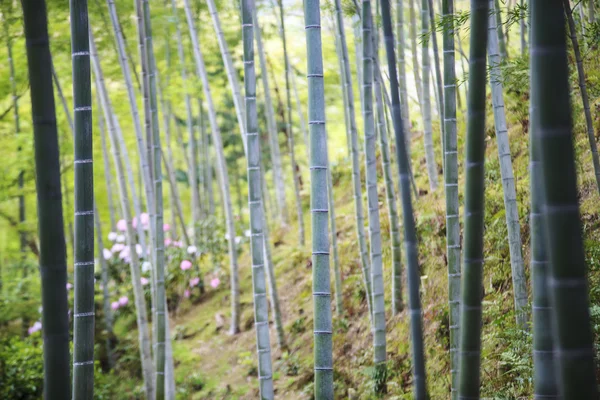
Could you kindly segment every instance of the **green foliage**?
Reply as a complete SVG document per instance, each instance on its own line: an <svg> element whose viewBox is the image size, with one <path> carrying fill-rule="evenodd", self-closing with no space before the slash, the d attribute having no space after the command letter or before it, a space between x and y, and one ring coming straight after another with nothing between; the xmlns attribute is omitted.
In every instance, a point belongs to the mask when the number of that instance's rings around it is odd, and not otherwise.
<svg viewBox="0 0 600 400"><path fill-rule="evenodd" d="M44 374L43 376L42 346L38 333L35 338L22 340L15 337L0 342L0 398L5 399L23 400L38 399L42 394Z"/></svg>

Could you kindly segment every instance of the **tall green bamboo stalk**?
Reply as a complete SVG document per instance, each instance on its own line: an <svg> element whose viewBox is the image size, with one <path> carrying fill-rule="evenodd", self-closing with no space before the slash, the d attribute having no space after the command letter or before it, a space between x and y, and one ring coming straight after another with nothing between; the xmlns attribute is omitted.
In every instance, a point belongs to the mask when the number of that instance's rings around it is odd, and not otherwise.
<svg viewBox="0 0 600 400"><path fill-rule="evenodd" d="M346 92L348 105L347 109L349 117L349 127L351 143L352 177L354 206L356 218L357 233L362 271L369 312L372 316L372 302L371 269L370 261L368 254L366 235L365 231L362 190L361 188L362 184L360 166L360 161L355 108L354 94L348 49L343 21L343 17L340 0L335 0L336 25L340 33L341 51L344 67L344 74L343 79L347 88ZM362 99L362 90L360 90ZM362 76L360 80L362 83Z"/></svg>
<svg viewBox="0 0 600 400"><path fill-rule="evenodd" d="M234 68L231 55L221 27L221 23L219 19L218 12L214 0L206 0L211 17L225 67L226 73L232 92L233 99L239 126L243 137L245 133L245 119L244 112L245 112L241 94L239 81L237 77L237 73Z"/></svg>
<svg viewBox="0 0 600 400"><path fill-rule="evenodd" d="M373 338L375 371L373 376L375 393L380 394L387 392L386 338L383 271L382 260L381 230L379 216L379 210L377 184L376 149L376 136L373 106L373 74L374 62L373 39L372 35L373 25L370 0L362 0L363 60L363 112L365 147L366 190L367 194L372 289L373 321Z"/></svg>
<svg viewBox="0 0 600 400"><path fill-rule="evenodd" d="M589 311L588 286L578 203L577 179L573 146L571 110L565 24L565 9L561 0L530 0L532 39L530 48L531 80L534 91L532 99L537 108L533 110L537 129L534 134L540 150L542 165L543 206L542 213L546 228L550 273L548 280L552 310L554 347L557 365L556 371L560 397L566 399L594 399L598 397L592 336Z"/></svg>
<svg viewBox="0 0 600 400"><path fill-rule="evenodd" d="M396 0L396 52L398 56L398 67L400 91L400 99L403 123L403 129L406 136L407 148L410 155L410 139L411 133L410 129L411 125L410 120L409 103L408 86L406 76L406 63L405 59L406 41L406 32L404 20L404 0Z"/></svg>
<svg viewBox="0 0 600 400"><path fill-rule="evenodd" d="M434 93L436 93L436 100L438 107L440 122L440 126L442 150L442 154L445 152L445 124L443 123L444 107L444 98L442 76L439 55L439 49L437 39L437 32L435 20L435 13L433 0L428 0L428 8L430 24L430 35L432 42L432 46L434 57L435 78L436 80L434 86ZM445 159L442 155L442 165L443 165Z"/></svg>
<svg viewBox="0 0 600 400"><path fill-rule="evenodd" d="M374 90L377 115L376 125L379 132L379 140L381 155L387 202L388 214L390 230L392 265L392 313L395 315L402 311L403 307L402 294L402 276L401 251L400 222L398 216L396 196L393 180L394 178L391 164L390 149L383 96L384 83L381 74L374 74ZM373 50L374 60L378 66L379 44L379 29L375 29L372 34L373 42ZM404 129L407 124L403 124Z"/></svg>
<svg viewBox="0 0 600 400"><path fill-rule="evenodd" d="M444 31L443 39L445 108L444 113L445 134L444 169L446 208L446 249L448 264L449 322L450 344L451 396L451 400L457 400L458 396L459 332L461 267L460 266L460 230L459 207L458 168L457 133L456 106L456 86L454 32L454 0L442 0L442 15L446 20L451 21Z"/></svg>
<svg viewBox="0 0 600 400"><path fill-rule="evenodd" d="M69 321L68 316L66 250L64 235L60 177L59 151L54 98L51 72L49 66L51 62L45 1L22 0L23 15L30 85L36 172L36 189L38 208L39 261L40 265L42 294L42 322L44 365L44 398L48 400L55 399L68 399L70 395Z"/></svg>
<svg viewBox="0 0 600 400"><path fill-rule="evenodd" d="M494 0L489 0L490 12L488 34L488 56L490 68L490 83L492 94L492 101L494 112L495 127L504 199L512 275L514 304L517 324L520 329L527 329L528 317L528 295L524 264L522 255L519 217L514 177L513 172L503 96L502 73L500 68L501 60L498 42L496 20L494 14L495 7Z"/></svg>
<svg viewBox="0 0 600 400"><path fill-rule="evenodd" d="M75 231L74 278L74 318L73 339L74 343L73 360L73 399L88 399L93 397L94 381L94 329L95 323L94 286L94 203L92 111L88 16L87 0L70 0L71 42L73 77L74 129Z"/></svg>
<svg viewBox="0 0 600 400"><path fill-rule="evenodd" d="M104 176L106 184L107 201L108 205L110 222L110 230L115 233L116 229L116 216L113 197L113 192L111 168L110 163L105 134L105 122L102 113L98 113L98 121L101 140L102 155L104 170ZM99 94L97 92L97 103L100 104Z"/></svg>
<svg viewBox="0 0 600 400"><path fill-rule="evenodd" d="M142 129L140 122L140 117L137 105L136 95L131 80L131 73L128 62L132 58L128 56L126 42L122 31L114 1L115 0L107 0L108 7L112 25L115 33L115 39L120 66L123 74L128 95L130 109L133 121L141 173L142 179L140 183L143 187L147 203L149 212L152 204L152 190L151 173L145 148ZM142 224L137 224L138 239L145 255L147 251L146 236ZM135 187L131 186L133 201L134 199L134 211L138 218L141 214L141 206L137 197L133 192ZM152 243L153 232L150 230L150 242Z"/></svg>
<svg viewBox="0 0 600 400"><path fill-rule="evenodd" d="M429 25L428 0L421 0L421 16L422 28L421 32L423 37L422 42L422 90L421 94L422 102L422 112L424 128L424 138L426 161L429 184L431 190L436 191L438 184L438 174L433 141L431 113L430 86L430 64L429 41L427 37L429 33Z"/></svg>
<svg viewBox="0 0 600 400"><path fill-rule="evenodd" d="M321 29L320 0L306 0L304 6L307 58L307 77L309 93L308 121L310 129L311 213L312 241L313 289L314 321L314 395L316 400L329 400L334 398L333 380L332 326L329 260L328 198L327 193L327 170L329 166L327 151L327 135L325 127L325 110Z"/></svg>
<svg viewBox="0 0 600 400"><path fill-rule="evenodd" d="M415 0L409 0L409 6L410 28L409 30L411 42L411 46L413 69L413 73L415 81L418 101L420 110L422 115L424 113L423 106L423 97L422 93L423 89L419 65L419 59L417 51L417 32L415 4Z"/></svg>
<svg viewBox="0 0 600 400"><path fill-rule="evenodd" d="M189 172L189 176L191 195L191 204L193 227L193 239L194 245L197 245L199 239L196 224L200 220L199 211L200 206L199 202L199 192L197 182L196 156L197 152L195 135L193 127L193 120L191 104L191 97L190 92L186 89L184 97L186 116L186 125L188 133L188 148ZM173 24L176 31L177 51L179 59L180 75L183 88L187 87L188 77L185 54L183 46L183 40L180 25L177 5L175 0L171 0L172 13L173 17Z"/></svg>
<svg viewBox="0 0 600 400"><path fill-rule="evenodd" d="M248 190L248 205L250 212L251 245L252 261L252 274L254 297L254 308L258 361L259 365L258 374L261 399L274 399L272 375L271 354L269 332L268 303L265 273L264 241L266 240L263 229L265 223L263 201L262 196L260 158L260 140L258 131L255 66L254 61L254 37L253 33L254 25L253 16L254 0L242 0L242 28L244 55L244 75L246 118L246 126Z"/></svg>
<svg viewBox="0 0 600 400"><path fill-rule="evenodd" d="M595 137L594 125L590 108L590 104L585 79L585 73L574 22L572 10L568 0L564 1L564 6L567 18L569 28L569 32L572 44L576 62L578 75L578 80L586 122L587 133L592 155L592 158L597 187L600 192L600 160L598 154L597 145ZM589 2L591 9L593 12L593 2Z"/></svg>
<svg viewBox="0 0 600 400"><path fill-rule="evenodd" d="M427 396L425 365L420 293L420 277L418 261L418 252L416 230L410 189L411 181L410 165L402 121L398 81L396 69L396 59L394 51L394 38L390 12L390 0L381 0L382 18L384 36L390 81L390 91L392 116L395 135L396 159L398 166L404 230L404 241L407 264L408 303L409 307L412 344L413 382L413 395L416 400L425 400Z"/></svg>
<svg viewBox="0 0 600 400"><path fill-rule="evenodd" d="M288 214L287 213L287 207L285 191L285 183L283 177L283 172L281 162L281 153L279 143L278 134L267 71L267 63L262 38L262 34L258 20L256 11L256 7L252 7L253 16L256 26L254 30L258 56L260 64L262 85L263 85L264 96L265 112L267 119L267 130L269 137L271 159L276 201L279 218L281 223L287 223Z"/></svg>
<svg viewBox="0 0 600 400"><path fill-rule="evenodd" d="M502 19L502 11L500 7L500 0L495 0L494 6L495 8L495 18L497 29L497 34L498 38L499 48L500 55L502 60L506 59L508 57L507 48L507 44L505 38L504 31L502 28L503 24Z"/></svg>
<svg viewBox="0 0 600 400"><path fill-rule="evenodd" d="M465 170L466 178L465 190L464 245L463 271L461 293L460 340L459 377L458 398L479 398L480 390L480 368L481 346L483 257L485 170L485 136L486 82L486 52L488 36L488 22L489 0L471 0L469 79L468 115Z"/></svg>
<svg viewBox="0 0 600 400"><path fill-rule="evenodd" d="M166 324L168 324L168 312L166 308L165 271L164 235L163 224L164 220L163 211L162 166L161 161L162 153L158 115L157 86L156 82L157 76L156 65L153 44L150 5L148 0L142 0L143 10L143 16L146 52L146 58L141 61L147 65L148 77L143 83L148 85L149 101L152 136L151 140L152 150L152 157L148 160L152 166L154 215L151 224L155 227L149 231L154 232L153 255L153 264L156 294L155 299L153 322L156 337L154 342L155 384L155 399L164 399L166 390L165 373L166 339L171 340L166 337Z"/></svg>
<svg viewBox="0 0 600 400"><path fill-rule="evenodd" d="M236 232L235 234L234 220L231 202L229 179L221 134L217 119L209 83L208 76L205 66L203 56L199 44L193 16L191 10L189 0L184 0L184 5L187 22L192 42L196 71L202 82L204 97L207 104L208 116L212 131L212 136L217 157L218 169L226 222L227 230L229 237L228 243L231 275L231 301L232 313L230 331L231 335L239 333L240 313L239 278L238 270L237 255L235 240Z"/></svg>
<svg viewBox="0 0 600 400"><path fill-rule="evenodd" d="M135 233L132 223L132 215L129 200L129 190L131 190L135 209L136 195L129 159L118 120L113 110L105 85L103 75L94 42L93 36L90 30L90 57L95 78L96 88L100 95L101 106L108 125L108 130L119 189L121 204L121 210L124 218L127 223L127 244L130 250L131 263L130 270L135 301L141 364L146 397L150 399L154 398L154 367L152 363L151 346L147 316L147 308L143 289L140 281L141 277L139 259L135 247ZM127 173L127 181L125 176Z"/></svg>
<svg viewBox="0 0 600 400"><path fill-rule="evenodd" d="M293 124L291 94L290 81L292 73L289 60L287 53L287 43L285 29L285 17L283 5L283 0L278 0L280 15L280 32L283 45L285 68L286 96L286 104L287 110L286 119L286 134L287 138L294 185L295 201L297 215L299 228L299 240L300 246L304 246L305 238L305 234L303 212L300 195L300 172L295 158Z"/></svg>
<svg viewBox="0 0 600 400"><path fill-rule="evenodd" d="M530 103L529 152L530 160L529 164L531 200L530 219L530 257L532 300L533 342L533 370L534 398L559 400L558 385L556 374L557 369L553 335L551 294L549 282L551 272L548 257L547 231L542 213L544 205L543 176L539 137L539 119L540 115L538 107L539 88L536 80L530 79ZM530 42L535 43L536 30L530 30Z"/></svg>

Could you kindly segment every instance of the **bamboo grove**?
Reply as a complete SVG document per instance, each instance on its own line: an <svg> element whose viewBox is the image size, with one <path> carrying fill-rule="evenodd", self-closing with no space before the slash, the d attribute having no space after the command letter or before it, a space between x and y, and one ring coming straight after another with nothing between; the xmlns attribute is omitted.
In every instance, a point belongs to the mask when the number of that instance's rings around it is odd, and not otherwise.
<svg viewBox="0 0 600 400"><path fill-rule="evenodd" d="M597 148L600 20L597 0L234 0L80 0L60 1L4 0L0 4L4 51L0 65L0 308L0 398L13 399L276 399L475 399L486 398L597 399L600 328L600 224L600 163Z"/></svg>

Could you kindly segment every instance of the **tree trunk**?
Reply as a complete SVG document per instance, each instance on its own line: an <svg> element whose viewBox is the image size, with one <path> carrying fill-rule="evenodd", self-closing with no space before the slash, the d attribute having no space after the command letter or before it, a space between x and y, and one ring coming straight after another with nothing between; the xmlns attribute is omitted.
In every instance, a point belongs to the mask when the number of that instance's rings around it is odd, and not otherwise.
<svg viewBox="0 0 600 400"><path fill-rule="evenodd" d="M42 323L44 363L44 386L43 391L45 399L70 399L70 372L68 304L66 286L67 280L66 251L64 235L60 177L59 151L54 98L51 72L49 66L51 62L48 37L48 27L45 1L22 0L21 4L23 9L24 32L27 43L27 57L30 82L36 173L36 189L38 208L38 231L40 246L39 261L40 265L42 294Z"/></svg>
<svg viewBox="0 0 600 400"><path fill-rule="evenodd" d="M372 291L373 321L373 339L375 371L373 376L374 382L374 389L376 394L383 394L387 392L386 342L384 293L384 285L382 259L381 230L379 216L379 210L377 184L376 135L373 108L373 60L375 56L373 48L371 4L370 0L363 0L362 5L363 53L363 117L364 125L366 186L368 210Z"/></svg>
<svg viewBox="0 0 600 400"><path fill-rule="evenodd" d="M286 123L286 133L288 141L289 154L293 177L297 216L299 228L299 242L300 246L304 246L305 239L304 218L300 194L300 172L295 158L293 125L291 97L290 80L292 72L290 67L289 58L287 54L287 47L285 30L283 0L278 0L280 12L280 33L283 44L285 65L286 99L287 110Z"/></svg>
<svg viewBox="0 0 600 400"><path fill-rule="evenodd" d="M244 54L244 71L246 118L247 165L248 183L248 205L250 212L252 272L255 323L258 359L258 374L261 399L274 399L273 389L271 355L269 332L268 305L265 272L265 242L269 240L264 234L265 219L261 180L263 179L260 164L261 155L260 150L260 139L258 131L255 66L254 61L254 37L253 33L254 25L253 16L254 0L242 0L242 30Z"/></svg>
<svg viewBox="0 0 600 400"><path fill-rule="evenodd" d="M279 215L280 223L286 224L288 220L287 208L285 192L285 184L282 170L280 148L279 144L278 133L271 96L267 70L266 58L262 40L262 35L256 12L256 7L252 7L252 12L254 13L253 17L256 26L254 30L257 46L257 51L260 64L261 76L264 93L265 112L267 119L267 129L269 137L270 150L272 165L272 169L276 199L277 208Z"/></svg>
<svg viewBox="0 0 600 400"><path fill-rule="evenodd" d="M74 136L75 239L74 250L74 276L73 381L73 399L85 399L93 397L94 379L94 330L95 326L94 277L94 215L95 211L94 200L92 128L92 109L87 0L72 0L70 4L71 38L73 77Z"/></svg>
<svg viewBox="0 0 600 400"><path fill-rule="evenodd" d="M335 0L336 23L338 31L340 32L341 52L343 58L344 72L343 79L347 88L346 92L348 103L349 125L347 128L350 132L351 146L352 174L353 196L355 209L357 232L359 247L360 258L370 318L372 318L372 303L371 270L370 261L368 256L367 243L364 224L364 220L361 173L360 168L360 161L358 141L358 136L355 110L354 95L348 50L343 22L343 17L341 5L341 0ZM364 104L362 86L361 87L361 103ZM362 83L362 75L358 80ZM359 53L356 58L361 58Z"/></svg>
<svg viewBox="0 0 600 400"><path fill-rule="evenodd" d="M446 249L448 269L449 337L451 381L451 400L458 400L459 327L460 303L461 262L459 205L457 133L456 106L457 91L456 86L454 34L454 22L444 30L443 46L444 66L445 111L444 113L445 139L446 147L444 152L445 166L444 170L446 209ZM442 11L443 17L453 21L454 15L454 0L443 0Z"/></svg>
<svg viewBox="0 0 600 400"><path fill-rule="evenodd" d="M460 330L459 383L459 398L479 398L480 392L481 337L482 323L483 246L485 200L485 137L486 81L486 52L488 36L489 0L471 0L469 76L468 120L467 127L465 175L464 240L464 252L462 276Z"/></svg>
<svg viewBox="0 0 600 400"><path fill-rule="evenodd" d="M598 399L594 346L590 318L587 274L578 202L577 177L574 152L565 23L564 1L556 0L548 1L530 0L531 24L530 68L531 72L531 99L536 108L532 110L532 120L536 128L533 139L540 148L543 196L542 214L546 229L550 271L548 282L550 292L553 334L553 347L557 363L556 374L560 395L564 399Z"/></svg>
<svg viewBox="0 0 600 400"><path fill-rule="evenodd" d="M502 74L500 68L501 58L498 44L496 20L493 14L490 14L488 32L488 57L490 68L490 83L492 94L492 101L494 112L495 129L504 197L505 215L507 225L513 288L513 292L517 325L520 329L527 330L528 316L527 312L528 302L527 288L521 244L520 226L514 175L512 165L503 95ZM494 11L494 0L489 0L490 11Z"/></svg>
<svg viewBox="0 0 600 400"><path fill-rule="evenodd" d="M423 39L422 42L422 103L422 110L424 129L424 142L428 177L430 188L433 192L437 189L438 183L438 173L433 141L431 114L430 87L430 59L428 39ZM422 0L421 18L422 26L422 35L426 38L429 32L428 0Z"/></svg>
<svg viewBox="0 0 600 400"><path fill-rule="evenodd" d="M410 163L403 129L396 64L394 49L394 39L390 11L390 0L381 0L383 28L390 81L391 106L395 136L396 158L399 173L401 201L403 213L404 237L405 251L407 262L407 274L408 300L412 346L413 384L413 395L416 400L424 400L428 397L426 383L425 365L420 293L420 277L418 261L418 249L416 231L410 188L411 178Z"/></svg>
<svg viewBox="0 0 600 400"><path fill-rule="evenodd" d="M309 114L310 139L311 205L313 286L314 329L314 395L316 399L333 399L334 395L333 377L332 330L330 279L328 212L327 173L329 166L327 154L327 136L325 126L325 109L320 7L320 0L306 0L304 4L304 12L307 58L307 77L309 93L308 116Z"/></svg>
<svg viewBox="0 0 600 400"><path fill-rule="evenodd" d="M154 398L154 367L152 362L151 345L147 316L147 308L141 281L139 260L135 247L135 233L132 223L132 216L129 202L128 185L132 192L134 207L136 203L134 189L133 177L120 126L112 108L105 85L92 35L90 31L90 54L95 77L96 87L100 94L101 105L107 122L110 141L113 152L113 157L118 180L122 212L124 218L127 224L127 243L129 247L131 260L130 267L136 310L141 364L145 390L147 398ZM125 170L128 174L128 183L125 179ZM123 161L121 157L121 151L123 155Z"/></svg>
<svg viewBox="0 0 600 400"><path fill-rule="evenodd" d="M227 231L229 238L229 251L231 275L231 300L232 314L230 330L230 334L236 334L240 332L239 324L240 320L240 306L239 283L237 255L235 240L236 233L235 232L233 211L232 210L229 180L220 129L217 120L207 74L202 53L201 52L189 0L184 0L184 4L187 22L193 46L194 56L197 75L201 78L205 101L207 102L208 114L213 136L217 157L218 169L223 200ZM239 129L243 129L242 124Z"/></svg>

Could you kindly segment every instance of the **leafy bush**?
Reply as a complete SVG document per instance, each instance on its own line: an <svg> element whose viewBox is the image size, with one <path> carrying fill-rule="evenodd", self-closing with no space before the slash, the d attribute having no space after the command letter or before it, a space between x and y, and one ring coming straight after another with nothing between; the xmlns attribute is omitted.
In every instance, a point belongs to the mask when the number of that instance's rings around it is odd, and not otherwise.
<svg viewBox="0 0 600 400"><path fill-rule="evenodd" d="M24 340L15 337L0 343L0 398L17 400L38 399L41 397L43 388L43 357L41 342L34 341L31 339Z"/></svg>

